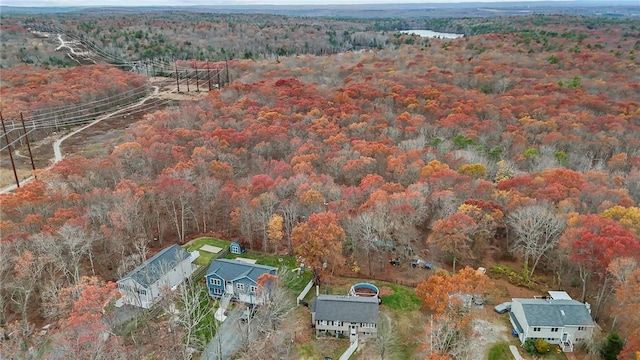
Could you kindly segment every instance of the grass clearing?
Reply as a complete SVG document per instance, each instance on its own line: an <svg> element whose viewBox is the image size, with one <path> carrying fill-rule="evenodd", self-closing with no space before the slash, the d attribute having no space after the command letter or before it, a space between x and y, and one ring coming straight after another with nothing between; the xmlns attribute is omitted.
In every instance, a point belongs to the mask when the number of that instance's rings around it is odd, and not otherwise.
<svg viewBox="0 0 640 360"><path fill-rule="evenodd" d="M182 246L188 251L191 252L198 250L205 245L209 245L222 248L222 252L229 247L230 243L231 242L211 237L202 237L193 240ZM218 254L205 251L200 251L200 256L194 263L201 266L208 266L212 260L216 258Z"/></svg>
<svg viewBox="0 0 640 360"><path fill-rule="evenodd" d="M323 359L328 356L334 359L339 359L342 354L346 351L350 344L348 339L322 338L298 346L297 349L300 359L309 359L307 360Z"/></svg>
<svg viewBox="0 0 640 360"><path fill-rule="evenodd" d="M372 282L377 286L387 286L393 289L393 294L386 296L381 296L382 304L396 311L416 311L420 309L421 305L421 301L413 288L389 283L377 282Z"/></svg>
<svg viewBox="0 0 640 360"><path fill-rule="evenodd" d="M489 349L487 358L490 360L511 360L512 356L509 347L510 343L506 342L502 342L494 345Z"/></svg>
<svg viewBox="0 0 640 360"><path fill-rule="evenodd" d="M280 255L266 254L256 251L248 250L242 254L236 254L230 253L225 257L228 259L234 259L238 257L253 259L257 260L256 264L271 266L279 268L286 267L291 270L296 267L296 261L295 257L286 255Z"/></svg>

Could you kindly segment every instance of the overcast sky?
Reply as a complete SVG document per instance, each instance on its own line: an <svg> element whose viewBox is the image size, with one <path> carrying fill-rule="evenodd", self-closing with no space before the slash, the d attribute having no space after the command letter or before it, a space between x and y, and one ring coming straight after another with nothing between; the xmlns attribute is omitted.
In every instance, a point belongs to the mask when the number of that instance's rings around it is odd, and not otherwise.
<svg viewBox="0 0 640 360"><path fill-rule="evenodd" d="M75 0L0 0L0 5L17 6L182 6L205 5L317 5L372 4L409 3L449 3L472 2L502 2L525 1L536 1L534 0L468 0L464 1L458 0L353 0L225 0L132 0L95 0L91 1ZM576 0L576 2L585 2L585 0ZM609 0L603 0L605 3Z"/></svg>

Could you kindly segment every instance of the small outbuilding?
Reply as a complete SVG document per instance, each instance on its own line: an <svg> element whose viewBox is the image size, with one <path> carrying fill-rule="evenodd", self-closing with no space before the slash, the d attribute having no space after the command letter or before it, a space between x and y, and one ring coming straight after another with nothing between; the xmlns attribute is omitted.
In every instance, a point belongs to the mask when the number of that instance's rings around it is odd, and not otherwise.
<svg viewBox="0 0 640 360"><path fill-rule="evenodd" d="M246 251L245 247L238 242L239 241L235 241L230 244L230 252L234 254L241 254L245 252Z"/></svg>

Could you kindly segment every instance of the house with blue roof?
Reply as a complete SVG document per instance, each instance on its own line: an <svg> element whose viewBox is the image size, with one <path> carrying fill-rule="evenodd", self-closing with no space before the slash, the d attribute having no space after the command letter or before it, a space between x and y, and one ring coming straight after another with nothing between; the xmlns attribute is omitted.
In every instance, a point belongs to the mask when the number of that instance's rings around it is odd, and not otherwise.
<svg viewBox="0 0 640 360"><path fill-rule="evenodd" d="M575 344L587 341L591 338L596 324L591 317L589 305L572 299L564 292L550 290L549 295L542 298L526 299L513 299L509 314L511 323L519 338L522 343L530 339L534 340L543 339L551 344L558 344L564 352L572 352Z"/></svg>
<svg viewBox="0 0 640 360"><path fill-rule="evenodd" d="M262 305L268 298L268 293L262 289L258 283L258 278L264 274L277 275L277 268L269 266L254 264L238 260L224 259L216 259L210 265L206 273L206 280L210 296L215 298L240 301L252 305Z"/></svg>
<svg viewBox="0 0 640 360"><path fill-rule="evenodd" d="M124 303L148 309L162 297L166 292L174 289L193 273L199 267L192 263L200 254L196 251L191 253L179 246L174 244L160 251L116 282Z"/></svg>

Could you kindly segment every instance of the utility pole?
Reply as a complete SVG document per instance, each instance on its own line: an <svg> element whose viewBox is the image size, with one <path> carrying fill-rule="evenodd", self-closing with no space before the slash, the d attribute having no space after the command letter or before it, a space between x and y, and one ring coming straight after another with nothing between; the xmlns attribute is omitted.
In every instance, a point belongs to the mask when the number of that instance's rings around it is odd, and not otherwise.
<svg viewBox="0 0 640 360"><path fill-rule="evenodd" d="M228 85L230 81L230 79L228 67L228 62L229 61L225 60L225 67L227 80L226 84Z"/></svg>
<svg viewBox="0 0 640 360"><path fill-rule="evenodd" d="M207 60L206 64L207 70L208 88L210 92L211 90L211 80L210 73L209 62Z"/></svg>
<svg viewBox="0 0 640 360"><path fill-rule="evenodd" d="M0 114L0 121L2 125L2 129L4 133L5 141L6 139L9 154L10 160L12 167L17 188L20 188L20 185L16 170L14 161L11 148L11 143L7 134L5 125L4 120L1 113Z"/></svg>
<svg viewBox="0 0 640 360"><path fill-rule="evenodd" d="M199 78L198 73L197 60L195 60L195 67L196 83L196 92L199 92Z"/></svg>
<svg viewBox="0 0 640 360"><path fill-rule="evenodd" d="M26 129L22 112L20 112L20 116L22 125L24 131L27 144L29 153L30 160L33 172L34 179L37 179L36 174L36 170L33 159L32 152L30 147L30 143Z"/></svg>
<svg viewBox="0 0 640 360"><path fill-rule="evenodd" d="M177 64L174 63L174 67L176 75L177 92L179 93L180 92L179 83L179 77L177 69Z"/></svg>

